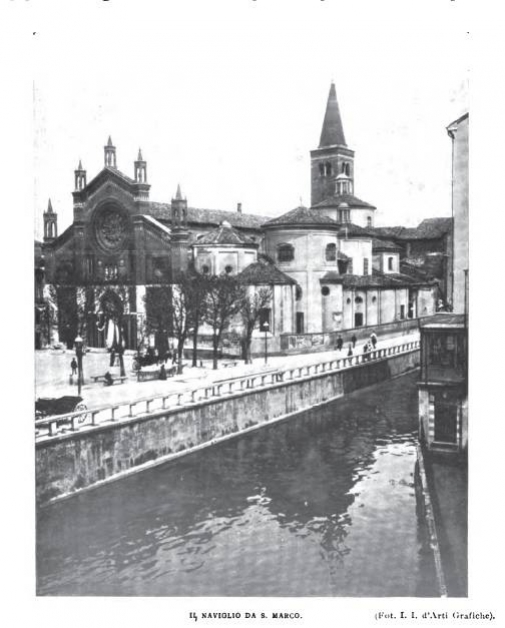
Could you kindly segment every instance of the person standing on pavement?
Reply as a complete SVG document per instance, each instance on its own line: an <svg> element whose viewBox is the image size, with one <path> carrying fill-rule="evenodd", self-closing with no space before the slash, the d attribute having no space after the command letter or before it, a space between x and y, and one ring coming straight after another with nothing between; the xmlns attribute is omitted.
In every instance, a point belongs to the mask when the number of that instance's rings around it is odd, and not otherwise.
<svg viewBox="0 0 505 628"><path fill-rule="evenodd" d="M352 343L352 346L354 350L357 340L357 338L354 333L351 339Z"/></svg>
<svg viewBox="0 0 505 628"><path fill-rule="evenodd" d="M78 367L76 359L75 360L75 356L70 363L71 369L71 376L76 375L77 375L77 367Z"/></svg>
<svg viewBox="0 0 505 628"><path fill-rule="evenodd" d="M372 332L370 337L373 348L375 350L377 343L377 337L375 333L376 332Z"/></svg>
<svg viewBox="0 0 505 628"><path fill-rule="evenodd" d="M338 351L342 350L343 344L343 340L341 335L339 334L337 338L336 345Z"/></svg>
<svg viewBox="0 0 505 628"><path fill-rule="evenodd" d="M349 345L347 355L349 357L353 355L353 349L351 343L349 343Z"/></svg>

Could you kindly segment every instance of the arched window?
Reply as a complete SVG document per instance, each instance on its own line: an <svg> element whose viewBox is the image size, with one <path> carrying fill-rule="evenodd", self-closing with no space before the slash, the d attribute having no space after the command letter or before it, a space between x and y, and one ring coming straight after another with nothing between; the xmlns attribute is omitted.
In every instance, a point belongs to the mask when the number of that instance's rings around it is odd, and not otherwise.
<svg viewBox="0 0 505 628"><path fill-rule="evenodd" d="M279 262L288 262L293 261L294 257L294 247L290 244L279 244L277 251L277 258Z"/></svg>
<svg viewBox="0 0 505 628"><path fill-rule="evenodd" d="M303 292L301 287L298 285L297 284L295 291L295 297L296 301L300 301L302 297Z"/></svg>
<svg viewBox="0 0 505 628"><path fill-rule="evenodd" d="M344 161L341 166L341 173L345 174L346 170L346 165Z"/></svg>
<svg viewBox="0 0 505 628"><path fill-rule="evenodd" d="M332 172L332 168L331 163L327 162L326 161L325 168L326 172L326 176L331 176Z"/></svg>
<svg viewBox="0 0 505 628"><path fill-rule="evenodd" d="M324 176L325 172L325 168L323 163L320 163L319 166L319 170L320 176Z"/></svg>
<svg viewBox="0 0 505 628"><path fill-rule="evenodd" d="M389 257L388 260L388 270L392 271L393 269L394 271L394 259L393 257Z"/></svg>
<svg viewBox="0 0 505 628"><path fill-rule="evenodd" d="M331 262L337 261L336 260L336 244L334 243L330 243L326 246L325 257L326 261Z"/></svg>
<svg viewBox="0 0 505 628"><path fill-rule="evenodd" d="M345 174L348 176L350 176L350 165L351 164L347 163L345 165Z"/></svg>
<svg viewBox="0 0 505 628"><path fill-rule="evenodd" d="M361 296L357 296L355 299L355 303L358 304L364 303L363 302L363 298Z"/></svg>

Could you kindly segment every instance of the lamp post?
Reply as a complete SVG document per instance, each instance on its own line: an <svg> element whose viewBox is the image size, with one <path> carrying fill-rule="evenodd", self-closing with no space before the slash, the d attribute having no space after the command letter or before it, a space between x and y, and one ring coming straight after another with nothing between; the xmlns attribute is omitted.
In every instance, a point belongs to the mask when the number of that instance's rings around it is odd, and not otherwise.
<svg viewBox="0 0 505 628"><path fill-rule="evenodd" d="M267 360L268 352L267 354L268 348L267 342L268 336L267 336L269 329L269 325L267 321L266 320L263 324L263 330L265 334L264 339L264 356L265 364L267 364Z"/></svg>
<svg viewBox="0 0 505 628"><path fill-rule="evenodd" d="M83 381L83 370L82 366L83 350L83 338L79 335L74 339L75 350L78 366L78 394L80 397L81 391L81 386L84 382Z"/></svg>

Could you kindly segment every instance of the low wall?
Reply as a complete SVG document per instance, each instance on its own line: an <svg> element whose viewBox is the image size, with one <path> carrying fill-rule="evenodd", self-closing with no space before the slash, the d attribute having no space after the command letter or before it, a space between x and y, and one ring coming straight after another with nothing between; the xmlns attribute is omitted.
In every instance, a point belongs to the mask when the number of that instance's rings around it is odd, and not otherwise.
<svg viewBox="0 0 505 628"><path fill-rule="evenodd" d="M309 374L304 377L301 369L298 378L291 381L277 381L251 390L246 389L224 396L202 400L179 407L159 410L148 415L128 417L94 426L89 430L58 434L36 443L36 496L39 503L46 503L170 460L231 437L288 417L356 390L386 380L419 366L419 349L412 349L401 353L343 369Z"/></svg>
<svg viewBox="0 0 505 628"><path fill-rule="evenodd" d="M346 330L317 333L295 334L282 334L280 337L280 351L285 354L291 354L331 350L335 345L338 337L341 336L345 344L350 343L352 335L356 336L358 342L368 339L373 331L379 336L391 333L398 333L409 334L413 330L417 330L419 325L419 319L408 319L380 325L358 327Z"/></svg>

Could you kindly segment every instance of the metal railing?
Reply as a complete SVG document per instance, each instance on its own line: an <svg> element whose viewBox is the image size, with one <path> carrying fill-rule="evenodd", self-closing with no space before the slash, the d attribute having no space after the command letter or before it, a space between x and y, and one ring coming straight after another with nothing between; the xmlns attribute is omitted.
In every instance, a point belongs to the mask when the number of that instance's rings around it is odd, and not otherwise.
<svg viewBox="0 0 505 628"><path fill-rule="evenodd" d="M151 396L91 409L82 410L35 420L35 442L68 433L73 433L91 430L98 426L109 425L132 418L145 417L164 410L180 408L222 397L247 392L276 384L306 379L319 375L355 367L359 365L387 358L391 356L418 350L420 346L419 339L398 345L373 350L367 353L362 353L295 367L250 374L212 383L193 389L169 393L153 397Z"/></svg>

